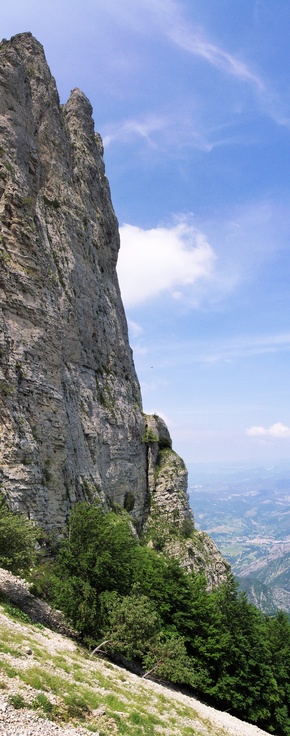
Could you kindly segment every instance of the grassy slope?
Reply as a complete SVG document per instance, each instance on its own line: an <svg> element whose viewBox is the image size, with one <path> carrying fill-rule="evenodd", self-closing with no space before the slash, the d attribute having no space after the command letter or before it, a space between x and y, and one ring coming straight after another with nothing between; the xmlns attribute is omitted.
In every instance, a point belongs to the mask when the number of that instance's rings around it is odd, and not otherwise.
<svg viewBox="0 0 290 736"><path fill-rule="evenodd" d="M16 619L7 610L7 605L3 603L0 607L0 710L5 702L15 708L33 711L60 724L83 725L86 733L95 732L102 736L109 734L130 734L134 736L153 736L158 734L165 736L226 736L230 734L239 734L264 733L225 714L221 714L180 693L173 692L157 684L139 678L106 661L93 658L75 642L39 625ZM218 723L219 716L232 720L232 726L222 728Z"/></svg>

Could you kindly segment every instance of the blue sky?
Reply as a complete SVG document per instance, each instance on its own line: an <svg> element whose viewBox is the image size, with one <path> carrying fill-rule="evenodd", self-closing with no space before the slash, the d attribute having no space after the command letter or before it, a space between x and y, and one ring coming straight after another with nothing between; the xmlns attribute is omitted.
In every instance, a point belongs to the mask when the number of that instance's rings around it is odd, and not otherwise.
<svg viewBox="0 0 290 736"><path fill-rule="evenodd" d="M186 462L253 461L273 462L289 457L290 441L289 351L290 347L290 219L289 196L290 174L290 0L113 0L52 0L44 5L35 0L10 0L1 10L2 38L29 30L42 42L63 103L74 87L81 87L93 104L95 125L105 142L105 161L122 240L118 269L145 411L160 413L168 422L175 448Z"/></svg>

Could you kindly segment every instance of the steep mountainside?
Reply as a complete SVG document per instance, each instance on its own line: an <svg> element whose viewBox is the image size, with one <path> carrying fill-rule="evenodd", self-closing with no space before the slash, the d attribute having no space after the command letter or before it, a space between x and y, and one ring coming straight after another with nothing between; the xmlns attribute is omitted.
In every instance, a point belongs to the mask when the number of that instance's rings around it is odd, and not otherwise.
<svg viewBox="0 0 290 736"><path fill-rule="evenodd" d="M61 107L54 80L47 65L42 47L28 32L3 41L0 47L0 78L1 90L0 113L0 226L0 392L1 414L0 437L0 481L10 503L49 530L62 531L70 507L78 500L91 500L97 495L108 504L117 504L129 510L139 529L146 523L148 532L159 513L178 531L173 553L179 554L179 539L190 536L194 526L186 492L187 473L183 463L172 450L169 433L161 418L143 416L139 386L128 341L127 327L116 274L116 264L119 246L118 224L112 207L109 188L104 169L102 143L94 128L91 105L83 93L75 88L66 104ZM210 584L215 584L225 575L227 566L211 541L195 531L195 538L187 548L187 564L207 569Z"/></svg>

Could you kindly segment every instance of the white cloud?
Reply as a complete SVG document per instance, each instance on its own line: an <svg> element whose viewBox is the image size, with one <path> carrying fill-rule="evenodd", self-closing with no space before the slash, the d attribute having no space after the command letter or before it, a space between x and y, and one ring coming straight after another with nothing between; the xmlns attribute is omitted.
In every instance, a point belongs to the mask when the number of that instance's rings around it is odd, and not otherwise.
<svg viewBox="0 0 290 736"><path fill-rule="evenodd" d="M139 337L144 331L142 326L138 323L132 320L128 320L128 327L130 332L133 337Z"/></svg>
<svg viewBox="0 0 290 736"><path fill-rule="evenodd" d="M251 284L260 289L257 278L262 267L273 267L277 253L281 253L283 259L289 233L289 217L284 204L276 208L270 200L232 211L230 218L223 216L199 223L199 228L195 227L192 215L176 216L171 225L154 227L147 230L128 224L120 228L121 242L118 265L118 273L123 298L126 308L140 304L161 294L170 296L176 303L191 309L204 308L216 311L234 294L245 288L249 289ZM241 355L245 357L290 349L290 333L238 336L227 344L211 345L211 353L204 359L231 360Z"/></svg>
<svg viewBox="0 0 290 736"><path fill-rule="evenodd" d="M104 126L102 136L105 149L114 144L130 145L141 141L151 148L164 150L170 148L170 155L174 156L176 152L189 147L208 153L217 147L231 145L236 142L236 138L230 133L225 135L224 126L227 132L227 124L212 127L212 122L206 126L204 119L200 120L197 103L193 106L187 99L183 104L179 103L178 110L171 100L160 115L153 112L144 114L134 118L121 119L113 123L109 123Z"/></svg>
<svg viewBox="0 0 290 736"><path fill-rule="evenodd" d="M270 436L278 438L289 438L290 436L290 429L288 426L284 425L280 422L274 424L269 428L269 432Z"/></svg>
<svg viewBox="0 0 290 736"><path fill-rule="evenodd" d="M164 31L165 35L180 48L192 55L203 59L216 69L243 82L251 84L252 88L256 93L256 99L263 112L273 120L279 126L290 128L290 120L288 108L285 109L285 102L278 93L273 90L251 66L208 38L203 28L198 28L194 25L187 23L185 18L180 14L180 6L173 1L172 5L171 20ZM221 145L224 141L219 141L213 145ZM172 12L175 5L175 13Z"/></svg>
<svg viewBox="0 0 290 736"><path fill-rule="evenodd" d="M151 33L155 29L180 48L193 55L203 58L211 65L244 81L251 82L260 88L264 87L262 81L248 65L210 41L206 37L200 28L190 22L183 11L182 4L174 0L139 0L137 5L130 0L123 0L122 5L119 4L119 0L107 0L109 11L113 12L114 19L123 25L129 26L139 33L146 34Z"/></svg>
<svg viewBox="0 0 290 736"><path fill-rule="evenodd" d="M182 23L178 26L171 29L168 35L177 45L191 54L203 58L213 66L244 81L251 82L260 89L263 89L264 85L262 81L250 68L250 67L220 47L212 43L196 31L188 29L186 25Z"/></svg>
<svg viewBox="0 0 290 736"><path fill-rule="evenodd" d="M253 437L260 437L264 436L268 434L268 431L264 428L260 426L254 426L252 427L247 429L246 432L247 435Z"/></svg>
<svg viewBox="0 0 290 736"><path fill-rule="evenodd" d="M218 130L205 131L204 126L200 129L200 122L195 117L192 110L188 111L188 105L185 109L180 106L177 113L170 103L164 114L160 115L150 113L134 118L130 118L106 125L102 136L105 149L113 144L120 143L126 145L141 141L152 149L170 147L172 156L175 151L189 146L209 154L216 146L232 144L232 137L219 139L222 131Z"/></svg>
<svg viewBox="0 0 290 736"><path fill-rule="evenodd" d="M267 335L253 335L239 336L226 341L221 341L217 344L213 343L210 347L210 352L202 354L202 350L196 352L196 359L199 357L200 362L213 363L234 361L242 359L247 359L252 357L278 353L290 350L290 333Z"/></svg>
<svg viewBox="0 0 290 736"><path fill-rule="evenodd" d="M260 426L254 426L246 430L246 434L251 437L269 437L277 439L286 439L290 438L290 428L286 425L280 422L272 424L269 428L265 428Z"/></svg>
<svg viewBox="0 0 290 736"><path fill-rule="evenodd" d="M174 47L168 50L169 58L182 52L192 58L192 66L197 58L220 73L220 80L215 78L215 86L229 84L229 95L223 95L222 107L214 94L201 95L197 85L195 92L195 107L191 106L190 96L182 103L178 93L177 77L173 79L171 99L175 99L175 106L171 108L168 100L164 104L164 94L155 95L151 110L141 116L135 115L106 126L103 131L105 147L116 142L126 144L139 139L151 147L171 148L173 142L178 149L190 146L208 153L218 146L233 145L240 134L233 127L249 109L259 110L272 119L280 126L290 126L290 120L285 99L269 86L269 82L250 64L238 54L233 53L207 34L206 29L197 25L194 11L186 15L186 6L175 0L138 0L137 4L130 0L123 0L121 6L118 0L106 0L106 11L112 17L112 27L124 28L133 40L124 42L130 51L130 62L129 67L132 78L142 80L142 69L152 68L154 76L162 75L162 67L153 62L160 37ZM146 39L150 38L150 57L147 50ZM151 97L146 95L146 105ZM249 141L249 133L243 133ZM166 90L166 77L163 84ZM119 64L117 72L123 66ZM119 86L123 88L124 80Z"/></svg>
<svg viewBox="0 0 290 736"><path fill-rule="evenodd" d="M154 147L156 145L153 139L153 134L159 133L166 129L168 123L164 118L153 115L148 115L143 118L129 119L122 122L119 122L113 125L107 126L106 132L103 138L103 142L106 149L112 142L116 141L127 143L139 138L145 140L149 145Z"/></svg>
<svg viewBox="0 0 290 736"><path fill-rule="evenodd" d="M181 288L193 284L197 281L211 278L216 257L204 234L195 228L189 219L184 218L170 227L158 227L148 230L127 224L120 228L121 244L118 263L118 274L122 296L125 306L130 307L154 298L163 292L169 293L172 298L180 297Z"/></svg>

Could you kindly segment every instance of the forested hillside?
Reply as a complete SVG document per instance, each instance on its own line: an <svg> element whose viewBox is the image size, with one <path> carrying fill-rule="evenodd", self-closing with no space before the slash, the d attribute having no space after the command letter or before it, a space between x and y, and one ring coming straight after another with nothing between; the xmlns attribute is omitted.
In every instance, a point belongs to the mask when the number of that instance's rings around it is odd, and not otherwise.
<svg viewBox="0 0 290 736"><path fill-rule="evenodd" d="M79 503L72 512L67 533L62 542L54 551L54 556L34 566L32 590L61 609L89 649L105 652L107 656L140 674L150 673L151 677L188 687L190 692L214 705L279 736L290 736L289 704L290 688L290 623L283 611L271 618L266 617L239 592L230 574L227 582L210 592L203 577L195 573L185 573L180 567L178 561L158 553L146 544L146 538L139 542L126 512L119 510L107 512L98 504ZM15 515L8 511L11 532ZM13 570L13 556L5 563ZM21 519L26 530L30 522ZM23 558L20 569L26 566ZM5 513L2 527L5 529Z"/></svg>

